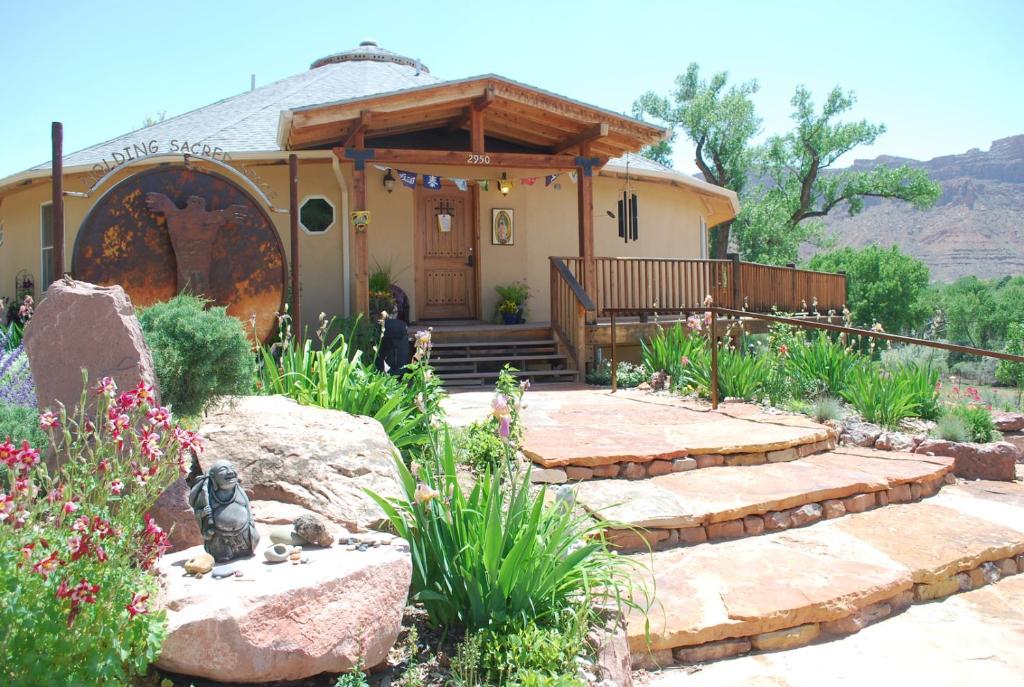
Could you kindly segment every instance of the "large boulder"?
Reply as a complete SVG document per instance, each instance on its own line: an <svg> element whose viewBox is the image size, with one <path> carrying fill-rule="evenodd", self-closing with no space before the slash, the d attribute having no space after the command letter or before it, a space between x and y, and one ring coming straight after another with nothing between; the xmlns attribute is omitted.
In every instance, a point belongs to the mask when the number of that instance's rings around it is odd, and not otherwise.
<svg viewBox="0 0 1024 687"><path fill-rule="evenodd" d="M151 355L145 344L142 330L129 297L120 286L100 286L65 278L51 284L25 330L25 345L36 387L39 408L55 408L58 401L64 404L70 413L78 406L83 389L82 370L87 370L90 386L103 377L111 376L122 391L133 388L142 380L153 386L158 395L158 386Z"/></svg>
<svg viewBox="0 0 1024 687"><path fill-rule="evenodd" d="M217 405L207 416L199 431L206 441L206 450L201 458L204 470L216 460L230 460L235 464L241 483L251 500L280 502L296 505L354 531L375 527L384 522L384 513L363 490L368 489L385 496L396 497L401 495L393 460L396 450L379 422L374 419L311 406L303 406L283 396L252 396L230 399Z"/></svg>
<svg viewBox="0 0 1024 687"><path fill-rule="evenodd" d="M926 439L917 446L915 453L952 457L955 459L954 474L960 478L1005 481L1015 481L1015 464L1021 457L1021 449L1008 442L997 442L982 444L961 443L935 439Z"/></svg>
<svg viewBox="0 0 1024 687"><path fill-rule="evenodd" d="M150 510L150 514L159 526L169 533L170 547L169 551L173 552L203 544L204 541L193 511L188 502L189 489L183 476L174 481L160 496Z"/></svg>
<svg viewBox="0 0 1024 687"><path fill-rule="evenodd" d="M309 564L267 563L262 552L271 542L262 542L255 556L230 563L241 576L216 579L208 575L198 578L185 576L184 562L203 551L197 547L164 556L157 565L162 587L161 606L167 610L167 634L156 666L171 672L234 684L300 680L323 673L349 672L359 663L368 669L384 662L399 633L411 577L411 560L407 547L400 541L362 551L338 547L303 550Z"/></svg>
<svg viewBox="0 0 1024 687"><path fill-rule="evenodd" d="M1015 413L1005 412L993 413L993 421L997 429L1003 432L1015 432L1024 430L1024 413L1014 412Z"/></svg>

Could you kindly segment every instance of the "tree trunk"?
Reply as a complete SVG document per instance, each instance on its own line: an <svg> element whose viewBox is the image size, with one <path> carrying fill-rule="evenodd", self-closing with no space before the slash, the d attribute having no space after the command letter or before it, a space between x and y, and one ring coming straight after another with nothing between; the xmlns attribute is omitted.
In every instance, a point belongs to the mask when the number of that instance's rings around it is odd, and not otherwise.
<svg viewBox="0 0 1024 687"><path fill-rule="evenodd" d="M733 220L714 226L711 231L710 248L709 253L712 259L726 260L729 250L729 246L731 234L731 227Z"/></svg>

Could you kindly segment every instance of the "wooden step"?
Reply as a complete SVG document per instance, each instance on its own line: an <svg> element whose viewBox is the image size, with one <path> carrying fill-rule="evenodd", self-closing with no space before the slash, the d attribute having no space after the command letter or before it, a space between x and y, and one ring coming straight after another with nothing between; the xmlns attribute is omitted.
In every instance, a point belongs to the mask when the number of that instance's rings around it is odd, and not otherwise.
<svg viewBox="0 0 1024 687"><path fill-rule="evenodd" d="M898 504L821 523L811 527L758 537L637 556L637 582L655 596L649 615L630 612L627 632L635 665L660 666L706 662L750 652L789 649L824 639L837 639L903 610L912 603L930 601L995 582L1024 570L1024 493L1020 484L975 483L946 487L939 495L920 503ZM1001 490L995 495L989 485Z"/></svg>
<svg viewBox="0 0 1024 687"><path fill-rule="evenodd" d="M807 525L853 513L934 496L955 464L952 458L844 447L794 461L679 472L640 480L593 480L580 483L577 489L577 503L597 517L614 523L608 538L623 549L633 550L673 548L710 541L741 538Z"/></svg>
<svg viewBox="0 0 1024 687"><path fill-rule="evenodd" d="M500 356L485 356L447 357L437 360L431 359L432 364L437 368L443 365L454 365L470 363L472 364L497 362L502 363L506 362L513 363L519 361L563 361L568 359L567 355L555 353L549 354L523 354Z"/></svg>
<svg viewBox="0 0 1024 687"><path fill-rule="evenodd" d="M573 369L567 369L565 370L518 370L512 374L517 377L530 378L559 377L577 376L577 371ZM446 381L456 381L462 379L497 379L501 371L495 371L493 372L481 372L446 374L442 375L442 379Z"/></svg>
<svg viewBox="0 0 1024 687"><path fill-rule="evenodd" d="M526 339L522 340L488 341L470 341L431 343L432 352L438 351L471 349L475 350L488 349L515 349L537 347L549 347L557 345L554 339Z"/></svg>

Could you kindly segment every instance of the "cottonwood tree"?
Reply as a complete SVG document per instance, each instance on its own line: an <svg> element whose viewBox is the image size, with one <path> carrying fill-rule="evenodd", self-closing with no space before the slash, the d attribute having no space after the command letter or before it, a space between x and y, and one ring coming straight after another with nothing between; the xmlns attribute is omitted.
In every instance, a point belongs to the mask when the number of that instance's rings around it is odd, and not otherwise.
<svg viewBox="0 0 1024 687"><path fill-rule="evenodd" d="M800 244L806 241L821 241L824 227L821 219L841 205L853 216L864 208L864 199L871 197L901 199L921 208L931 207L942 190L924 171L904 166L893 168L881 166L869 171L831 170L832 165L843 155L861 145L871 145L886 130L884 125L861 121L845 122L838 119L855 104L855 95L836 87L828 95L820 112L816 110L809 89L799 85L792 99L794 129L785 135L771 137L756 152L755 168L763 183L744 194L740 215L734 223L735 239L745 260L777 264L796 261Z"/></svg>
<svg viewBox="0 0 1024 687"><path fill-rule="evenodd" d="M648 90L633 105L634 116L650 115L672 127L673 135L678 128L695 144L695 162L707 182L741 193L745 187L753 161L752 138L759 132L761 120L757 116L751 96L758 91L758 83L753 81L727 86L728 72L719 72L706 81L700 78L698 64L692 62L684 74L677 77L675 87L667 98ZM725 222L712 229L710 254L716 258L725 258L729 247L731 222ZM670 163L672 150L671 143L667 141L644 150L644 154L664 164Z"/></svg>

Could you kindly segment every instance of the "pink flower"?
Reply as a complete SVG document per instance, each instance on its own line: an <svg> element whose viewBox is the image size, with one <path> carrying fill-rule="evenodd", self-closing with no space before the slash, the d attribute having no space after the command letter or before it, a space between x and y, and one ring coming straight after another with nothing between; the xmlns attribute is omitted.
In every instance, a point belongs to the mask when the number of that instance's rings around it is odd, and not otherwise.
<svg viewBox="0 0 1024 687"><path fill-rule="evenodd" d="M698 332L702 330L702 321L697 317L693 315L687 317L686 324L689 329L693 332Z"/></svg>
<svg viewBox="0 0 1024 687"><path fill-rule="evenodd" d="M115 413L119 410L128 410L134 408L137 404L137 397L131 392L124 392L118 397L117 408L111 408L110 412Z"/></svg>
<svg viewBox="0 0 1024 687"><path fill-rule="evenodd" d="M69 595L73 604L90 603L95 603L95 594L99 592L99 585L91 584L83 577L80 582L72 589Z"/></svg>
<svg viewBox="0 0 1024 687"><path fill-rule="evenodd" d="M17 455L17 461L22 466L22 470L26 471L40 462L40 456L39 451L32 449L27 440L23 441L20 449Z"/></svg>
<svg viewBox="0 0 1024 687"><path fill-rule="evenodd" d="M101 459L98 463L96 467L97 472L102 473L106 472L111 468L111 463L109 459Z"/></svg>
<svg viewBox="0 0 1024 687"><path fill-rule="evenodd" d="M712 321L712 312L707 310L704 314L704 322L705 326L710 326Z"/></svg>
<svg viewBox="0 0 1024 687"><path fill-rule="evenodd" d="M106 376L99 381L96 388L96 393L99 395L106 395L113 398L116 392L117 388L116 384L112 377Z"/></svg>
<svg viewBox="0 0 1024 687"><path fill-rule="evenodd" d="M139 405L143 404L150 405L154 399L154 391L152 386L148 385L143 381L140 381L136 388L131 392Z"/></svg>
<svg viewBox="0 0 1024 687"><path fill-rule="evenodd" d="M75 520L70 527L73 532L81 533L83 534L88 532L90 528L90 520L88 516L82 515Z"/></svg>
<svg viewBox="0 0 1024 687"><path fill-rule="evenodd" d="M69 501L64 504L63 509L64 514L70 514L80 509L80 506L76 503L72 501Z"/></svg>
<svg viewBox="0 0 1024 687"><path fill-rule="evenodd" d="M195 432L176 427L173 431L173 436L183 452L190 451L201 455L204 450L203 438Z"/></svg>
<svg viewBox="0 0 1024 687"><path fill-rule="evenodd" d="M60 426L60 421L57 415L50 411L46 411L40 415L39 420L40 428L45 431Z"/></svg>
<svg viewBox="0 0 1024 687"><path fill-rule="evenodd" d="M18 461L18 457L17 450L10 440L10 437L7 437L5 442L0 443L0 461L8 465L8 467L13 467Z"/></svg>
<svg viewBox="0 0 1024 687"><path fill-rule="evenodd" d="M121 495L125 485L121 479L116 479L111 482L110 487L111 494L116 495Z"/></svg>
<svg viewBox="0 0 1024 687"><path fill-rule="evenodd" d="M499 422L499 437L507 441L510 435L510 424L511 418L507 415L502 417Z"/></svg>
<svg viewBox="0 0 1024 687"><path fill-rule="evenodd" d="M149 594L141 594L136 592L134 593L130 602L125 607L129 614L130 618L134 618L135 616L148 613L148 608L146 603L149 597Z"/></svg>
<svg viewBox="0 0 1024 687"><path fill-rule="evenodd" d="M67 541L71 554L71 561L76 561L89 553L90 549L90 539L88 535L83 535L79 536L72 536Z"/></svg>
<svg viewBox="0 0 1024 687"><path fill-rule="evenodd" d="M788 348L785 344L781 344L778 349L779 354L785 358L788 354Z"/></svg>
<svg viewBox="0 0 1024 687"><path fill-rule="evenodd" d="M687 355L685 357L685 355L680 358L680 362L681 366L685 367L690 365L691 362Z"/></svg>
<svg viewBox="0 0 1024 687"><path fill-rule="evenodd" d="M40 560L32 566L32 571L46 578L51 573L60 565L60 562L57 551L52 551L50 555Z"/></svg>
<svg viewBox="0 0 1024 687"><path fill-rule="evenodd" d="M171 425L171 411L165 407L157 407L150 409L147 413L147 421L152 425L156 427L162 427L165 429L170 429Z"/></svg>

